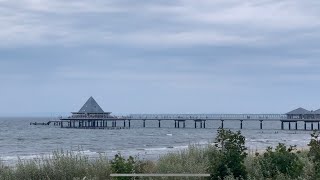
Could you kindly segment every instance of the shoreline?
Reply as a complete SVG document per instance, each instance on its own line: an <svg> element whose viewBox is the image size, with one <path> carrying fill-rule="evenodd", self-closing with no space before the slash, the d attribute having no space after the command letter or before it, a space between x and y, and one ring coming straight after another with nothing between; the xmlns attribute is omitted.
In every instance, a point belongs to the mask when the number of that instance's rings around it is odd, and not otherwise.
<svg viewBox="0 0 320 180"><path fill-rule="evenodd" d="M214 175L225 171L215 168L220 168L220 165L229 167L228 163L237 163L248 176L254 179L265 179L265 177L277 179L278 174L286 179L296 179L290 178L292 173L285 171L277 172L277 166L283 166L283 163L277 162L285 162L286 167L291 166L291 162L296 163L301 167L299 171L295 177L305 179L311 173L315 173L313 160L308 157L307 154L309 147L305 146L297 146L297 150L290 153L287 149L291 146L287 143L283 143L286 147L285 151L278 152L274 151L276 145L274 146L272 155L264 156L265 149L253 149L241 150L245 144L243 140L235 141L229 141L236 143L231 146L227 146L224 152L214 146L213 143L191 143L187 146L180 146L180 148L165 148L161 155L157 154L157 158L152 160L143 158L137 154L133 154L133 158L121 154L117 154L113 157L108 157L105 153L99 154L99 158L90 158L87 151L58 151L50 153L50 155L36 156L39 159L32 159L18 162L9 166L0 163L0 179L61 179L110 179L110 174L114 173L159 174L177 173L190 174L209 174ZM239 176L231 174L223 175L231 180L236 180ZM235 157L239 157L242 156L241 161L233 161ZM268 173L271 171L275 171L271 177ZM277 161L271 161L270 157ZM249 152L246 156L244 152ZM298 151L304 151L300 154ZM267 164L264 162L272 162Z"/></svg>
<svg viewBox="0 0 320 180"><path fill-rule="evenodd" d="M103 155L111 159L114 155L119 153L126 157L131 156L136 157L147 160L156 161L167 154L173 153L177 153L184 150L188 149L190 146L194 146L198 148L205 148L214 143L210 142L200 141L200 142L177 146L155 147L146 147L124 150L108 150L104 152L96 152L88 150L71 150L73 151L63 149L57 150L53 150L52 152L37 154L14 155L4 156L0 156L0 162L4 164L9 166L17 164L19 159L23 161L27 161L32 160L41 159L44 157L51 157L53 152L61 151L68 152L72 152L87 156L91 159L99 158L100 155ZM247 154L253 155L257 153L261 154L266 152L266 148L270 145L268 145L258 148L254 148L247 146ZM296 151L305 151L309 150L308 143L304 146L298 145L296 147ZM274 148L278 145L276 144L270 147ZM246 142L246 144L250 143L251 144L256 141L251 142ZM291 145L283 143L288 147ZM264 143L259 142L260 145Z"/></svg>

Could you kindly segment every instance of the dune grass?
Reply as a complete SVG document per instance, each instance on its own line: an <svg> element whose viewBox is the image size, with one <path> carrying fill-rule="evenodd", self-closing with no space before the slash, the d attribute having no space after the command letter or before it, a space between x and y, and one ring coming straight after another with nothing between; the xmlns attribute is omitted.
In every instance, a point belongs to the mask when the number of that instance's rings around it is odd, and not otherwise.
<svg viewBox="0 0 320 180"><path fill-rule="evenodd" d="M125 158L119 154L117 158L109 159L103 155L96 159L89 159L89 157L81 153L58 151L54 152L51 156L26 161L20 160L15 166L11 167L0 164L0 180L80 180L84 179L89 180L112 179L109 174L114 173L182 173L193 174L210 173L209 169L214 161L219 161L219 151L216 146L209 144L205 146L191 145L186 149L176 152L172 152L162 156L157 161L141 160L134 158ZM318 162L310 156L309 150L297 151L293 151L285 147L283 151L275 150L256 153L251 153L245 158L244 163L247 173L246 179L252 180L269 179L283 180L290 179L299 179L310 180L317 179L317 175L315 165ZM281 157L287 160L296 159L283 170L290 169L292 163L298 163L297 167L303 166L302 170L298 168L295 177L291 175L292 171L284 171L277 165L272 164L273 162L282 162ZM182 178L137 178L135 179L168 179L173 180ZM235 179L231 173L223 179L230 180ZM272 178L265 176L271 173L271 169L273 173ZM207 178L183 178L184 179L209 179ZM132 179L130 178L113 178L116 179ZM274 169L277 172L274 174ZM267 167L274 167L272 169Z"/></svg>
<svg viewBox="0 0 320 180"><path fill-rule="evenodd" d="M0 179L7 180L72 180L93 179L111 179L110 174L115 173L111 166L110 160L107 159L107 157L102 155L96 159L90 159L81 153L67 152L59 151L61 152L54 152L52 156L48 157L44 157L37 159L25 161L20 160L15 166L11 167L0 165ZM169 153L161 157L157 161L137 160L134 163L134 168L136 173L182 173L195 174L208 173L209 161L209 154L216 150L214 146L210 145L204 147L200 147L196 145L190 145L188 148L175 153ZM259 156L253 155L249 155L245 160L245 165L248 172L248 179L256 180L261 179L268 179L263 177L261 166L257 162ZM303 165L303 173L297 179L313 179L314 170L313 169L313 164L308 157L306 150L297 154ZM279 173L274 179L282 180L293 179L284 174ZM139 178L142 179L168 179L173 180L182 178ZM207 179L205 178L199 178L192 177L183 179ZM234 179L232 176L224 177L230 180Z"/></svg>
<svg viewBox="0 0 320 180"><path fill-rule="evenodd" d="M20 180L37 180L44 179L51 180L49 179L56 180L81 179L110 179L109 177L111 170L109 161L106 157L101 155L98 159L93 160L84 155L80 153L70 152L56 151L49 157L42 157L37 159L29 160L19 160L17 164L13 167L10 167L2 165L0 167L0 179L13 180L13 179Z"/></svg>

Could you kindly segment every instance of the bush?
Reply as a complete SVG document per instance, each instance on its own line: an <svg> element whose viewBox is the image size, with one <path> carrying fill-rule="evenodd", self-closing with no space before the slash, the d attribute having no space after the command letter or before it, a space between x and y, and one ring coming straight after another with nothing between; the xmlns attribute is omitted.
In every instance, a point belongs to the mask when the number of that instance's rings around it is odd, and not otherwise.
<svg viewBox="0 0 320 180"><path fill-rule="evenodd" d="M288 149L284 144L280 143L279 144L273 152L271 147L268 147L266 151L263 155L258 157L258 163L260 164L262 173L265 178L270 178L274 179L280 176L284 176L289 177L292 179L297 178L302 175L303 171L303 164L301 160L299 158L296 153L292 152L295 150L295 146L290 146Z"/></svg>
<svg viewBox="0 0 320 180"><path fill-rule="evenodd" d="M318 132L314 132L311 136L312 137L310 143L308 145L310 148L308 155L310 159L314 164L314 177L315 179L319 179L320 177L320 147L319 134Z"/></svg>
<svg viewBox="0 0 320 180"><path fill-rule="evenodd" d="M114 158L110 163L111 163L111 168L113 173L124 174L130 174L135 173L135 162L133 157L131 156L130 155L128 159L126 159L120 155L122 154L116 154ZM116 179L122 179L126 180L127 179L131 179L128 177L119 177Z"/></svg>
<svg viewBox="0 0 320 180"><path fill-rule="evenodd" d="M218 129L218 134L216 138L216 142L215 144L218 151L212 151L212 154L208 157L210 158L209 165L209 172L212 174L211 179L223 179L231 175L235 178L240 178L247 179L247 173L246 168L244 164L244 160L247 156L245 144L245 137L241 135L241 131L235 132L230 131L232 130Z"/></svg>

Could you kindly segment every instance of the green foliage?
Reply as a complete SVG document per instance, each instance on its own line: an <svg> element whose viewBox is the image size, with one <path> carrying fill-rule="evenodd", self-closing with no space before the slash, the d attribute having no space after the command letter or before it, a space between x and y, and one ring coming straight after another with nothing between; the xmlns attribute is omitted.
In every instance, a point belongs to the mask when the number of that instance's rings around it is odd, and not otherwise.
<svg viewBox="0 0 320 180"><path fill-rule="evenodd" d="M280 143L279 144L276 148L274 152L271 147L267 148L266 152L262 156L258 157L258 163L260 164L263 177L267 178L271 178L273 179L280 176L288 176L292 179L297 178L302 175L303 171L303 164L301 160L299 158L296 153L292 152L295 150L295 146L290 146L288 149L284 144Z"/></svg>
<svg viewBox="0 0 320 180"><path fill-rule="evenodd" d="M241 135L241 131L235 132L230 131L232 130L218 129L218 134L216 138L216 142L215 144L218 151L213 151L209 157L210 161L209 162L209 171L212 175L211 179L223 179L231 175L235 178L240 178L247 179L247 173L246 168L244 164L244 160L247 156L245 144L245 137Z"/></svg>
<svg viewBox="0 0 320 180"><path fill-rule="evenodd" d="M220 179L229 180L240 179L261 180L259 179L274 180L298 179L309 180L320 179L320 143L317 133L312 134L312 138L309 144L311 151L295 151L295 147L292 146L288 148L283 144L279 144L276 149L268 148L265 153L259 153L247 155L245 145L245 139L240 132L232 132L229 130L219 129L215 145L209 145L202 147L195 145L191 145L186 149L164 155L157 161L150 161L135 159L132 156L127 159L118 154L110 162L104 154L96 159L90 159L86 156L80 153L70 152L55 152L50 156L27 161L20 160L15 166L10 167L0 163L0 180L21 180L46 179L65 180L72 179L79 180L84 179L89 180L110 179L110 173L185 173L197 174L208 173L212 174L211 179ZM177 177L159 178L151 177L153 178L138 178L141 179L165 179L174 180L182 179ZM185 178L191 180L195 179L200 180L206 178L195 177ZM120 179L132 179L130 178L117 178Z"/></svg>
<svg viewBox="0 0 320 180"><path fill-rule="evenodd" d="M315 176L314 168L314 164L310 158L308 157L309 151L305 150L301 151L298 151L296 152L303 165L303 174L298 178L305 180L313 180L318 178L314 178Z"/></svg>
<svg viewBox="0 0 320 180"><path fill-rule="evenodd" d="M54 152L51 157L44 157L36 159L25 161L20 160L16 166L12 167L6 167L0 166L0 179L12 180L16 180L51 179L57 180L80 179L110 179L109 175L111 172L110 164L106 157L101 155L98 159L93 160L80 153L68 152L59 151L61 152Z"/></svg>
<svg viewBox="0 0 320 180"><path fill-rule="evenodd" d="M310 148L308 155L314 164L314 178L316 179L320 179L320 145L319 134L318 132L314 132L311 136L312 137L310 143L308 145Z"/></svg>
<svg viewBox="0 0 320 180"><path fill-rule="evenodd" d="M207 147L199 147L195 145L190 145L187 149L176 152L169 153L161 157L160 158L157 163L157 173L196 173L194 174L202 173L206 173L207 166L208 162L208 153L215 149L212 145L208 145Z"/></svg>
<svg viewBox="0 0 320 180"><path fill-rule="evenodd" d="M120 155L122 154L116 154L114 158L110 163L111 163L111 168L113 173L124 174L130 174L135 173L135 162L133 157L131 156L130 155L128 159L126 159ZM118 177L117 179L123 180L130 179L129 177Z"/></svg>

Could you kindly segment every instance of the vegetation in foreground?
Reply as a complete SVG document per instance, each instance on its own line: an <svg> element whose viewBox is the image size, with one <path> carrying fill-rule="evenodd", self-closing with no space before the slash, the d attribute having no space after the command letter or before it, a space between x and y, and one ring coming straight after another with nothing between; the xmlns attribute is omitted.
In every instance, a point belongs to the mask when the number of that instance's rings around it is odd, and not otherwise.
<svg viewBox="0 0 320 180"><path fill-rule="evenodd" d="M293 179L301 180L304 179L309 180L320 179L320 147L319 134L315 132L311 135L311 140L309 144L310 150L301 152L296 150L294 146L287 147L283 144L279 144L275 149L267 148L265 152L248 155L245 145L245 137L239 132L234 132L220 128L214 144L203 147L199 147L195 145L190 145L188 149L175 153L169 153L155 162L130 157L127 159L118 154L111 160L101 155L98 159L92 160L80 153L62 152L54 152L51 157L45 157L37 160L25 161L20 160L15 167L9 167L0 164L0 180L53 180L112 179L109 174L114 173L182 173L194 174L201 173L211 174L211 178L183 178L186 179L211 179L215 180L224 179L228 180L239 179L257 180L266 179L276 179L280 180ZM132 179L127 177L119 177L113 179ZM157 178L159 179L183 179L181 178L174 178ZM154 178L135 178L138 179L158 179Z"/></svg>

